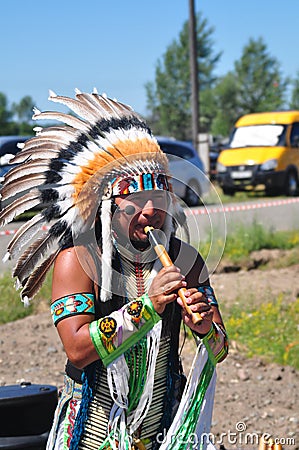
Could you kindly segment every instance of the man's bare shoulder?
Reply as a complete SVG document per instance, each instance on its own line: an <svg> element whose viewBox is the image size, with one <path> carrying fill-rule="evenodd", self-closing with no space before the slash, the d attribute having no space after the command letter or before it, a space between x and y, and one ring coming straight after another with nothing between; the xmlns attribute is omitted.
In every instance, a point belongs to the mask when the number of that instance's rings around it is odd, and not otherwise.
<svg viewBox="0 0 299 450"><path fill-rule="evenodd" d="M71 294L77 292L91 292L94 284L95 272L93 261L87 248L83 246L79 246L77 247L71 247L62 250L57 257L54 265L53 280L53 297L58 298L64 295Z"/></svg>

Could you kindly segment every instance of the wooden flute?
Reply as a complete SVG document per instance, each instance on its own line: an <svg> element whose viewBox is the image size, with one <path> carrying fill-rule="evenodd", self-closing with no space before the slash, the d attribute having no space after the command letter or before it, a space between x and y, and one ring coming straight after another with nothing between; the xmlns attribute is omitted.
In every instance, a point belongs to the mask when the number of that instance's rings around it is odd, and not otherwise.
<svg viewBox="0 0 299 450"><path fill-rule="evenodd" d="M147 226L143 229L147 235L150 242L161 262L164 267L170 267L173 263L163 244L159 240L156 230L152 226ZM178 291L178 294L181 299L183 303L184 308L190 317L194 325L198 323L203 320L199 313L194 313L190 308L186 301L186 296L185 298L184 292L188 289L184 288L180 288Z"/></svg>

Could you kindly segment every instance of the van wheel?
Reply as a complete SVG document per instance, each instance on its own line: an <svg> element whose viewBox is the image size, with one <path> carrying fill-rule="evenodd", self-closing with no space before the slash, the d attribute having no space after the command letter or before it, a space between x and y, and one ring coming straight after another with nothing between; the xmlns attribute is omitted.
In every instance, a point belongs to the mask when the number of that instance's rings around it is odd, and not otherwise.
<svg viewBox="0 0 299 450"><path fill-rule="evenodd" d="M235 190L232 188L226 187L222 187L223 193L224 195L233 196L235 195Z"/></svg>
<svg viewBox="0 0 299 450"><path fill-rule="evenodd" d="M265 190L266 197L267 196L271 197L278 196L279 194L279 189L277 188L272 188L274 187L268 188L268 186Z"/></svg>
<svg viewBox="0 0 299 450"><path fill-rule="evenodd" d="M287 174L285 184L285 194L288 196L295 196L298 192L298 177L295 171L289 171Z"/></svg>
<svg viewBox="0 0 299 450"><path fill-rule="evenodd" d="M187 189L186 187L186 191L184 199L185 203L190 207L197 206L201 204L200 193L200 188L196 182L191 182L189 187L188 185Z"/></svg>

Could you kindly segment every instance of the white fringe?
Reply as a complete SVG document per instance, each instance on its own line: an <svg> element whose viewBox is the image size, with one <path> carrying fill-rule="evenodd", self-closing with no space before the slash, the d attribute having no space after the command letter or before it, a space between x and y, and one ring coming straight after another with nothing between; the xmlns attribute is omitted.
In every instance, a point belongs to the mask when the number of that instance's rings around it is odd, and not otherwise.
<svg viewBox="0 0 299 450"><path fill-rule="evenodd" d="M112 450L126 450L127 443L131 441L130 437L144 419L150 406L152 400L154 376L157 356L158 355L162 325L162 321L159 321L147 335L147 360L146 364L147 368L146 379L144 389L136 409L130 413L126 421L126 412L128 408L129 380L130 372L123 354L107 367L107 374L109 387L111 396L114 401L114 404L111 410L109 422L109 428L112 432L112 436L109 442ZM115 439L120 440L116 448Z"/></svg>
<svg viewBox="0 0 299 450"><path fill-rule="evenodd" d="M174 448L178 448L173 441L173 437L182 424L186 411L188 410L189 404L197 388L200 375L208 359L208 353L203 343L200 343L197 349L183 394L178 410L168 431L159 450L166 450ZM211 450L211 444L208 439L210 431L213 407L216 382L216 371L215 369L212 378L206 391L198 421L194 433L197 439L198 448L205 450L208 443Z"/></svg>
<svg viewBox="0 0 299 450"><path fill-rule="evenodd" d="M128 416L128 420L129 426L130 424L129 433L130 435L134 433L142 422L147 414L151 404L153 391L154 379L157 358L159 350L159 346L161 334L162 326L162 321L159 321L147 335L147 373L146 380L143 392L138 405L134 412Z"/></svg>
<svg viewBox="0 0 299 450"><path fill-rule="evenodd" d="M102 231L102 272L101 301L105 302L111 299L112 295L111 289L112 275L112 255L113 247L111 233L111 199L107 199L102 201L101 215Z"/></svg>

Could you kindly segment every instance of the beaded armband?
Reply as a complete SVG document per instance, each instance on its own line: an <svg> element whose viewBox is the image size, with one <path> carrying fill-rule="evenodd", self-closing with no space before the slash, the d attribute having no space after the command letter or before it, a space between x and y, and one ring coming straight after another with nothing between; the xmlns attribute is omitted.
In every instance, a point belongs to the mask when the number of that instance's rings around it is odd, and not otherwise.
<svg viewBox="0 0 299 450"><path fill-rule="evenodd" d="M110 315L90 323L89 328L91 338L95 348L103 363L106 367L117 358L145 336L161 318L154 308L147 294L146 294L127 304L117 311L115 311Z"/></svg>
<svg viewBox="0 0 299 450"><path fill-rule="evenodd" d="M209 305L218 306L218 304L213 288L210 286L200 286L199 288L198 286L198 291L204 294L206 297L208 301Z"/></svg>
<svg viewBox="0 0 299 450"><path fill-rule="evenodd" d="M68 317L80 314L95 314L94 299L94 295L90 293L83 293L77 294L68 295L64 297L58 299L52 303L51 308L51 312L53 320L55 326L57 326L58 322Z"/></svg>
<svg viewBox="0 0 299 450"><path fill-rule="evenodd" d="M228 352L228 341L226 333L224 329L217 324L213 322L210 331L206 334L202 340L207 349L208 353L209 353L212 360L215 360L215 364L221 361L227 356Z"/></svg>

